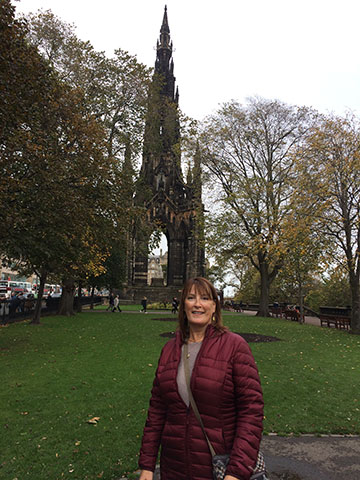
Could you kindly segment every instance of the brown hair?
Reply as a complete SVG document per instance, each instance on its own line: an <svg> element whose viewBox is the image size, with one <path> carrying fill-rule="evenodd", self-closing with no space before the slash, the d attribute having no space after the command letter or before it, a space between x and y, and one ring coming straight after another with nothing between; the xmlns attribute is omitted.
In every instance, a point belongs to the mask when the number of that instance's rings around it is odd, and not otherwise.
<svg viewBox="0 0 360 480"><path fill-rule="evenodd" d="M187 280L184 285L181 296L179 307L178 319L179 321L179 329L181 333L182 339L184 342L189 336L189 326L185 311L185 301L193 286L198 293L208 295L215 303L214 321L213 319L212 324L219 332L226 330L222 322L221 307L217 292L214 286L206 279L202 277L195 277Z"/></svg>

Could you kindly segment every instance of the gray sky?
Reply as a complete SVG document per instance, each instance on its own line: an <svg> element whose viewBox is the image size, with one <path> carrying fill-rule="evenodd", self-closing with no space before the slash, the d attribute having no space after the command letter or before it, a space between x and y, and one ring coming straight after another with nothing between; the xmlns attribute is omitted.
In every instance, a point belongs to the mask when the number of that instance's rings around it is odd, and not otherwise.
<svg viewBox="0 0 360 480"><path fill-rule="evenodd" d="M38 8L48 9L67 22L76 24L77 34L82 40L90 40L95 49L106 51L109 57L117 47L137 55L139 60L149 66L154 66L156 41L158 37L165 3L168 7L168 17L174 48L175 73L180 92L180 105L185 114L200 119L216 110L220 103L233 99L244 102L247 97L257 95L270 99L278 99L291 104L311 106L321 111L333 111L342 115L348 108L360 113L360 30L359 26L360 10L360 0L354 0L212 0L103 0L99 1L81 0L23 0L14 3L18 12L35 12Z"/></svg>

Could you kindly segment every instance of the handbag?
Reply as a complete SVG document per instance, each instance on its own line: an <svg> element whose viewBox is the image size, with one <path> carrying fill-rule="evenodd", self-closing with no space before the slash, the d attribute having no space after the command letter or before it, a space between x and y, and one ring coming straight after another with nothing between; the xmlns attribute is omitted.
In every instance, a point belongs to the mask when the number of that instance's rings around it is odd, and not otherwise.
<svg viewBox="0 0 360 480"><path fill-rule="evenodd" d="M226 469L230 459L230 454L221 454L217 455L206 433L205 428L192 393L190 386L190 377L188 348L188 344L184 343L184 367L186 384L191 405L195 415L199 422L209 447L212 458L212 462L213 480L224 480ZM261 451L259 450L256 464L251 475L250 480L269 480L267 476L265 465L264 457Z"/></svg>

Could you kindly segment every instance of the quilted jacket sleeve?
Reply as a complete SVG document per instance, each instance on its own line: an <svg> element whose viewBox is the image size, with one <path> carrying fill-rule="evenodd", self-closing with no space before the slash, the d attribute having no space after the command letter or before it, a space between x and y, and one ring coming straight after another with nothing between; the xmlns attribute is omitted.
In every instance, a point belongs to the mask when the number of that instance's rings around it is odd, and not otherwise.
<svg viewBox="0 0 360 480"><path fill-rule="evenodd" d="M166 416L166 406L162 398L160 393L158 375L162 368L162 358L164 354L164 349L161 355L153 384L147 418L143 434L139 460L139 468L147 470L154 471L158 454L161 438Z"/></svg>
<svg viewBox="0 0 360 480"><path fill-rule="evenodd" d="M229 463L226 473L242 480L249 480L255 465L260 444L262 432L263 410L263 398L258 371L253 356L249 347L245 341L241 341L237 346L233 356L233 375L235 398L237 415L236 416L236 432Z"/></svg>

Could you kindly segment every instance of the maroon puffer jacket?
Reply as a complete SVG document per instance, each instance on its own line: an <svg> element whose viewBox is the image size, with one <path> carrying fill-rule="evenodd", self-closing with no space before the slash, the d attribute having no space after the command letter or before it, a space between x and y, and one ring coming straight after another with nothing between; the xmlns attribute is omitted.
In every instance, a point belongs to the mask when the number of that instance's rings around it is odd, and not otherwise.
<svg viewBox="0 0 360 480"><path fill-rule="evenodd" d="M220 334L211 325L207 327L206 334L195 364L191 379L191 388L209 438L217 454L232 453L226 473L242 480L249 479L255 464L262 434L263 404L262 393L257 368L249 347L243 338L236 334L228 332ZM149 409L143 437L139 461L139 468L154 471L159 447L161 443L161 480L207 480L212 479L211 456L200 425L191 407L187 407L178 393L176 377L181 355L182 342L178 331L176 338L168 342L162 350L153 386Z"/></svg>

